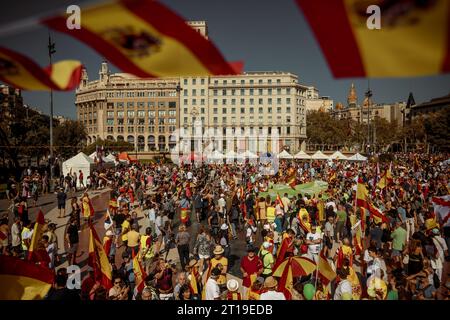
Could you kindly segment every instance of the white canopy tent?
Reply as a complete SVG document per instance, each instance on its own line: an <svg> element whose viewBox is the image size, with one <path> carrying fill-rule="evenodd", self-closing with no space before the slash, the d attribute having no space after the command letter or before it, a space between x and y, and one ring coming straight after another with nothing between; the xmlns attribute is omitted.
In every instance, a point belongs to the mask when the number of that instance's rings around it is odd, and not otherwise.
<svg viewBox="0 0 450 320"><path fill-rule="evenodd" d="M357 153L355 154L349 158L348 159L348 160L353 161L367 161L367 157L360 155L362 154Z"/></svg>
<svg viewBox="0 0 450 320"><path fill-rule="evenodd" d="M318 160L328 160L329 158L329 157L319 150L320 151L318 151L311 156L311 159Z"/></svg>
<svg viewBox="0 0 450 320"><path fill-rule="evenodd" d="M87 178L95 168L96 166L93 159L87 156L82 151L75 156L65 161L62 166L64 177L68 173L72 173L76 172L77 178L79 177L79 171L81 170L83 174L83 182L86 187L87 182ZM77 180L77 187L81 186L80 185L79 178Z"/></svg>
<svg viewBox="0 0 450 320"><path fill-rule="evenodd" d="M119 163L116 158L117 157L112 154L108 154L110 155L106 156L106 159L110 159L109 160L114 162L115 166L116 165Z"/></svg>
<svg viewBox="0 0 450 320"><path fill-rule="evenodd" d="M303 151L299 151L295 156L294 154L294 159L307 160L312 159L310 158L312 157Z"/></svg>
<svg viewBox="0 0 450 320"><path fill-rule="evenodd" d="M227 163L232 163L236 160L241 160L242 158L242 156L236 153L236 152L232 150L225 154L225 158Z"/></svg>
<svg viewBox="0 0 450 320"><path fill-rule="evenodd" d="M281 159L293 159L293 156L290 154L285 150L283 150L279 155L278 153L278 158Z"/></svg>
<svg viewBox="0 0 450 320"><path fill-rule="evenodd" d="M239 156L245 159L258 159L258 156L250 151L248 150L246 150L246 151L240 154Z"/></svg>
<svg viewBox="0 0 450 320"><path fill-rule="evenodd" d="M208 162L213 163L221 163L225 157L220 151L216 150L214 150L214 151L208 154L206 154L206 158Z"/></svg>
<svg viewBox="0 0 450 320"><path fill-rule="evenodd" d="M107 157L102 157L103 164L103 168L111 168L115 166L115 162L116 162L114 155L113 158L115 159L111 159ZM89 154L89 158L93 159L95 164L95 160L97 157L97 152L95 152L90 155Z"/></svg>
<svg viewBox="0 0 450 320"><path fill-rule="evenodd" d="M330 157L329 155L329 159L336 160L334 159L339 160L347 160L348 158L343 154L339 151L334 152Z"/></svg>

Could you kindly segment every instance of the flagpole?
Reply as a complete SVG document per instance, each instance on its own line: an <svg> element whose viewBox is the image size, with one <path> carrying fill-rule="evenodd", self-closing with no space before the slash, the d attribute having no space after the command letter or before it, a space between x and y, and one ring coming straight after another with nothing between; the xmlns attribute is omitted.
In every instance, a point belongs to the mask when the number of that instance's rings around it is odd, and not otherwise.
<svg viewBox="0 0 450 320"><path fill-rule="evenodd" d="M53 150L53 91L51 87L50 90L50 126L49 130L50 138L50 190L53 191L54 177L54 162L53 155L54 157ZM52 66L52 55L56 52L55 47L55 43L51 41L53 40L51 38L50 31L48 31L48 52L50 69Z"/></svg>

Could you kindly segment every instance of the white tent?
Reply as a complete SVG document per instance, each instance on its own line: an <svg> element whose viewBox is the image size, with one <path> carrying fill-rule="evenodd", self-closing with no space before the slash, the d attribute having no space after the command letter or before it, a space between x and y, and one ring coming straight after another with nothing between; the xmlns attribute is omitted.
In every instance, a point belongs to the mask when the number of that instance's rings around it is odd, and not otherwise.
<svg viewBox="0 0 450 320"><path fill-rule="evenodd" d="M329 155L329 158L335 160L333 159L342 160L347 160L348 158L343 154L339 151L334 152L330 157Z"/></svg>
<svg viewBox="0 0 450 320"><path fill-rule="evenodd" d="M241 157L247 159L257 159L258 157L257 155L248 150L244 152L239 155Z"/></svg>
<svg viewBox="0 0 450 320"><path fill-rule="evenodd" d="M329 157L319 150L315 154L311 156L312 159L317 160L328 160L329 158Z"/></svg>
<svg viewBox="0 0 450 320"><path fill-rule="evenodd" d="M367 157L360 155L362 154L357 153L355 154L349 158L348 159L348 160L353 161L367 161Z"/></svg>
<svg viewBox="0 0 450 320"><path fill-rule="evenodd" d="M224 158L225 157L220 151L216 150L215 150L213 152L206 155L207 160L211 162L221 162Z"/></svg>
<svg viewBox="0 0 450 320"><path fill-rule="evenodd" d="M103 168L111 168L115 166L116 162L115 158L113 155L113 159L108 158L103 156L102 158L103 164ZM95 152L88 156L94 160L94 164L97 157L97 152Z"/></svg>
<svg viewBox="0 0 450 320"><path fill-rule="evenodd" d="M108 154L110 155L106 156L106 159L110 159L109 160L114 162L115 166L116 165L119 163L116 158L117 157L112 154Z"/></svg>
<svg viewBox="0 0 450 320"><path fill-rule="evenodd" d="M293 159L293 156L290 154L285 150L283 150L279 155L278 153L278 158L281 159Z"/></svg>
<svg viewBox="0 0 450 320"><path fill-rule="evenodd" d="M71 172L72 174L75 172L77 173L77 177L79 177L79 171L81 170L83 174L83 182L86 187L87 182L87 178L91 173L95 167L94 160L89 157L84 153L80 152L75 156L65 161L62 166L64 176ZM77 180L77 186L80 186L78 178Z"/></svg>
<svg viewBox="0 0 450 320"><path fill-rule="evenodd" d="M311 156L306 153L303 151L299 151L295 156L294 154L294 159L300 159L304 160L307 159L311 159Z"/></svg>
<svg viewBox="0 0 450 320"><path fill-rule="evenodd" d="M242 156L241 156L232 150L225 154L225 158L227 161L227 163L231 163L235 161L233 160L238 160L242 159Z"/></svg>

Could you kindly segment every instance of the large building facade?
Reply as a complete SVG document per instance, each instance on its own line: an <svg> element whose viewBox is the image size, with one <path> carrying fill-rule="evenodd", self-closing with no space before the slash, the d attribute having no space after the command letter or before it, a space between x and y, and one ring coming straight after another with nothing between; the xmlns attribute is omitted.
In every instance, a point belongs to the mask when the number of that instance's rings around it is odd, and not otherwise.
<svg viewBox="0 0 450 320"><path fill-rule="evenodd" d="M258 146L259 151L264 150L278 152L283 148L292 152L299 150L302 143L306 138L306 120L305 103L308 87L299 84L297 75L287 72L249 72L239 75L171 78L157 79L141 79L125 73L110 74L106 61L101 66L98 80L89 81L87 71L83 70L82 81L76 92L77 119L86 125L88 133L88 144L93 142L98 138L105 139L124 140L134 144L136 151L143 155L155 151L171 151L181 139L190 136L189 148L197 151L200 144L204 147L203 135L207 132L221 140L213 148L223 152L233 151L239 152L254 148L253 139L244 139L239 143L224 143L227 135L244 135L254 137L264 135L275 136L277 141L276 147L269 141L264 147ZM187 23L202 35L208 39L208 30L205 21L191 21ZM194 128L201 127L200 133Z"/></svg>
<svg viewBox="0 0 450 320"><path fill-rule="evenodd" d="M357 122L363 123L372 122L376 117L383 118L392 123L396 123L397 125L401 126L403 122L403 115L402 110L405 110L406 103L402 102L394 103L374 103L371 98L370 100L366 97L361 104L358 104L358 99L355 87L352 83L347 100L347 106L345 106L341 103L337 103L335 106L330 112L333 117L337 119L351 119Z"/></svg>

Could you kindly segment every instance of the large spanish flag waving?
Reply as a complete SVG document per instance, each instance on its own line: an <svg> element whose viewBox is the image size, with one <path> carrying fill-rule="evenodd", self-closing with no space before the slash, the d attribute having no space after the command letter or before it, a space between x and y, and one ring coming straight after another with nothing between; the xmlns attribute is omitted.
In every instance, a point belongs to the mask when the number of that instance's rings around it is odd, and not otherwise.
<svg viewBox="0 0 450 320"><path fill-rule="evenodd" d="M47 91L51 90L68 91L75 89L78 85L81 79L81 74L82 66L81 62L74 60L65 60L57 62L47 68L43 68L27 57L19 53L4 47L0 47L0 81L11 85L17 88L25 90L36 90Z"/></svg>
<svg viewBox="0 0 450 320"><path fill-rule="evenodd" d="M108 60L124 71L140 77L197 76L236 74L235 65L228 64L215 46L191 27L187 25L183 19L158 2L151 0L121 0L84 9L81 21L81 29L75 30L69 30L66 26L66 16L61 16L44 20L43 23L54 29L71 35L95 49Z"/></svg>
<svg viewBox="0 0 450 320"><path fill-rule="evenodd" d="M334 76L338 78L347 77L410 77L432 75L450 72L450 0L426 0L422 1L406 0L402 1L380 0L332 0L324 1L296 0L309 23L320 45ZM380 9L381 29L368 29L367 22L373 11L366 12L370 5L377 5Z"/></svg>
<svg viewBox="0 0 450 320"><path fill-rule="evenodd" d="M0 282L1 286L0 295L0 300L26 300L43 299L51 288L54 280L54 273L49 269L35 264L29 261L22 260L14 257L4 255L0 255Z"/></svg>
<svg viewBox="0 0 450 320"><path fill-rule="evenodd" d="M356 196L356 206L364 208L369 209L368 197L369 193L366 187L366 186L361 178L358 178Z"/></svg>
<svg viewBox="0 0 450 320"><path fill-rule="evenodd" d="M112 288L112 269L108 259L108 257L104 250L103 246L92 224L90 226L89 251L89 255L88 264L93 268L95 277L97 281L99 281L101 285L107 289Z"/></svg>
<svg viewBox="0 0 450 320"><path fill-rule="evenodd" d="M139 293L144 289L145 285L145 279L147 276L139 260L138 255L134 255L136 256L133 259L133 269L135 277L135 282L137 289Z"/></svg>

